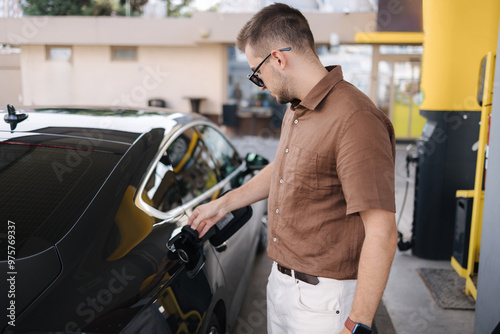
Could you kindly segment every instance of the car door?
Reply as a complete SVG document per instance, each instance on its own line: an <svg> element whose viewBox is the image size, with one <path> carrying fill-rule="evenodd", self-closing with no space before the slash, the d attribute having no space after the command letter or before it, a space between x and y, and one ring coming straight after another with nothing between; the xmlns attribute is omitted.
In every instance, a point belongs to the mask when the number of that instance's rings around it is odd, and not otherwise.
<svg viewBox="0 0 500 334"><path fill-rule="evenodd" d="M170 138L162 155L148 180L140 191L139 203L150 213L167 221L175 215L182 215L176 219L178 227L182 227L196 206L218 198L225 191L231 189L231 179L236 179L245 168L244 164L235 149L221 133L207 122L200 122L199 124L185 127ZM201 292L201 287L208 282L213 291L211 302L213 307L216 298L223 298L227 304L226 308L229 312L230 321L238 311L244 295L244 291L247 283L245 279L253 263L253 254L252 249L256 241L256 224L250 222L228 240L226 246L215 249L208 241L204 245L204 252L206 259L202 272L192 278L190 282L184 280L183 285L190 288L173 291L170 287L163 291L152 306L157 308L152 314L157 314L162 308L177 325L176 330L182 329L188 332L197 332L196 324L200 324L202 318L211 315L203 314L203 307L179 307L183 303L192 303L202 298L192 295L193 291ZM175 198L175 196L166 194L166 189L173 190L176 186L184 212L169 208L169 203L164 204L162 199ZM216 291L216 287L220 288L224 292ZM181 216L186 212L188 216ZM165 212L168 208L172 211Z"/></svg>
<svg viewBox="0 0 500 334"><path fill-rule="evenodd" d="M138 191L135 199L136 203L141 209L157 219L156 226L150 234L149 239L155 238L155 229L159 231L172 224L175 230L171 232L171 237L175 236L187 222L187 217L184 212L184 204L189 203L201 203L211 200L212 196L204 199L203 195L218 185L218 178L213 160L199 134L193 127L186 127L175 133L167 141ZM224 285L223 278L218 262L214 257L213 251L207 250L203 253L206 257L206 263L202 271L192 277L185 269L174 273L170 272L165 273L169 282L149 293L155 301L148 307L130 324L124 332L133 333L138 329L147 327L149 332L164 332L167 323L170 332L179 333L195 333L199 331L209 312L210 307L213 303L213 298L216 287ZM176 254L170 254L170 258L176 258ZM166 245L168 239L162 241ZM207 242L205 247L211 247ZM157 279L153 276L150 281Z"/></svg>
<svg viewBox="0 0 500 334"><path fill-rule="evenodd" d="M252 268L255 255L256 244L258 240L260 224L261 213L264 208L264 203L257 203L252 206L254 211L253 216L237 233L227 240L224 247L219 247L216 252L227 282L227 287L232 298L229 317L233 318L237 316L241 304L244 298L249 275ZM202 139L210 151L214 161L219 177L221 181L231 176L235 171L244 167L244 163L236 150L225 136L214 127L207 124L197 126L197 130L200 132ZM231 181L223 188L226 191L231 189ZM232 178L234 179L238 178L239 174ZM238 184L233 182L235 186Z"/></svg>

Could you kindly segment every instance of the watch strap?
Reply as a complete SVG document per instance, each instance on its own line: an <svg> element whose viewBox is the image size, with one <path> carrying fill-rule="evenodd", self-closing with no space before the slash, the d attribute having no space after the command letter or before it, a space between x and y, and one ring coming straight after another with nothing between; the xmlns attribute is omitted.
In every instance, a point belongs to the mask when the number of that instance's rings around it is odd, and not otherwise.
<svg viewBox="0 0 500 334"><path fill-rule="evenodd" d="M352 333L357 323L356 323L353 321L348 317L345 322L345 327Z"/></svg>
<svg viewBox="0 0 500 334"><path fill-rule="evenodd" d="M357 323L353 321L348 317L345 322L345 326L352 334L356 328L356 327L358 324L359 323ZM358 325L360 325L366 328L367 329L371 330L371 328L365 325L361 324Z"/></svg>

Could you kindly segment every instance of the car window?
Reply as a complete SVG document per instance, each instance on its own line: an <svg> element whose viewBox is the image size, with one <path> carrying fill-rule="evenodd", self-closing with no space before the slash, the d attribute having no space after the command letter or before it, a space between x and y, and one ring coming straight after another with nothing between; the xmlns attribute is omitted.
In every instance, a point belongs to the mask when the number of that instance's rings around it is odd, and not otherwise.
<svg viewBox="0 0 500 334"><path fill-rule="evenodd" d="M21 257L28 256L42 251L50 247L61 239L75 223L90 203L122 155L112 153L81 149L75 145L71 147L36 143L14 142L0 142L0 221L0 260L5 260L7 256L8 237L8 220L10 229L15 230L15 242L16 256Z"/></svg>
<svg viewBox="0 0 500 334"><path fill-rule="evenodd" d="M192 128L189 128L176 138L167 149L167 153L172 165L173 170L177 181L182 198L183 204L199 196L217 184L217 178L215 165L211 157L207 148L201 139L199 133Z"/></svg>
<svg viewBox="0 0 500 334"><path fill-rule="evenodd" d="M182 205L182 202L174 173L171 163L167 155L164 152L164 154L156 166L151 176L146 184L145 189L142 194L143 201L149 205L162 212L166 212L179 206Z"/></svg>
<svg viewBox="0 0 500 334"><path fill-rule="evenodd" d="M222 134L212 127L207 125L199 126L199 130L205 143L209 149L212 155L221 178L224 179L240 166L242 162L237 151L234 148L226 139Z"/></svg>

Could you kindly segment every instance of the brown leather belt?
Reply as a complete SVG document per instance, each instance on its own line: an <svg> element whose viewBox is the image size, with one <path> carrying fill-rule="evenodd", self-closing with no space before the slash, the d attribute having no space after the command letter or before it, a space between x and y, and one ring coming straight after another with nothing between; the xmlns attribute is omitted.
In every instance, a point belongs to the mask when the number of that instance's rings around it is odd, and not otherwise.
<svg viewBox="0 0 500 334"><path fill-rule="evenodd" d="M295 278L309 284L316 285L320 282L317 276L315 276L303 273L296 271L294 271L295 275ZM292 270L288 268L281 266L278 262L277 265L277 269L282 273L289 276L292 276Z"/></svg>

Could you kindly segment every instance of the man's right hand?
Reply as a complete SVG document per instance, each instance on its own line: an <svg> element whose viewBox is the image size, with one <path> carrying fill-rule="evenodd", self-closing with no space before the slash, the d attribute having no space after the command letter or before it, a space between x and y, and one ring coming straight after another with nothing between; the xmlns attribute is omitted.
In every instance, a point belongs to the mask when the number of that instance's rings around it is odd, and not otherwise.
<svg viewBox="0 0 500 334"><path fill-rule="evenodd" d="M269 197L269 192L273 163L270 163L261 171L248 182L242 186L229 192L225 195L211 202L197 207L190 216L187 224L199 232L200 238L214 225L229 212Z"/></svg>
<svg viewBox="0 0 500 334"><path fill-rule="evenodd" d="M208 203L198 206L193 212L190 217L187 224L191 226L191 228L198 231L200 238L213 226L222 218L228 213L222 209L223 197Z"/></svg>

